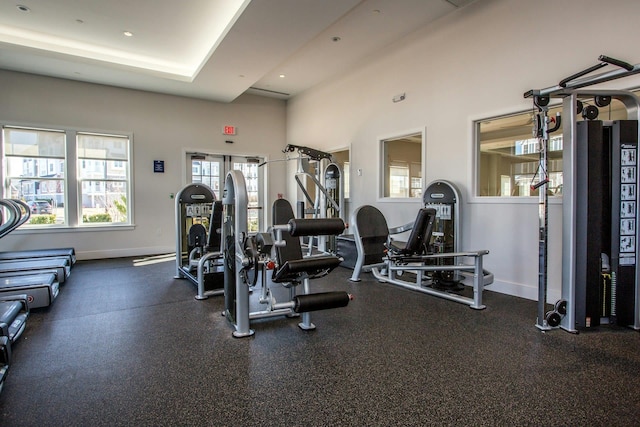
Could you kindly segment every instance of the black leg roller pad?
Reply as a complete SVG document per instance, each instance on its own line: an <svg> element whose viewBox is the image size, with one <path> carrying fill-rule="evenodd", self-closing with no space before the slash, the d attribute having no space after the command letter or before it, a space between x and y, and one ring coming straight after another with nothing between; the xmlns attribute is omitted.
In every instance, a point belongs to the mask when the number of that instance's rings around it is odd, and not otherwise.
<svg viewBox="0 0 640 427"><path fill-rule="evenodd" d="M319 293L303 295L299 295L294 298L294 311L297 313L301 313L313 311L343 307L347 306L352 297L351 295L346 292L325 292L323 293Z"/></svg>

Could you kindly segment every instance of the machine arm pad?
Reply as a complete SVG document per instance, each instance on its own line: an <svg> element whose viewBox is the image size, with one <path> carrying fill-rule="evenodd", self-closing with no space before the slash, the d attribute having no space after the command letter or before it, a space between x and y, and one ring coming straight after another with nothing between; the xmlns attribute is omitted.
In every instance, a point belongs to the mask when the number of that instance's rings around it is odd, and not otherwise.
<svg viewBox="0 0 640 427"><path fill-rule="evenodd" d="M345 227L344 221L339 218L315 219L294 219L289 220L288 225L291 236L305 236L328 235L336 235L340 234L344 231Z"/></svg>

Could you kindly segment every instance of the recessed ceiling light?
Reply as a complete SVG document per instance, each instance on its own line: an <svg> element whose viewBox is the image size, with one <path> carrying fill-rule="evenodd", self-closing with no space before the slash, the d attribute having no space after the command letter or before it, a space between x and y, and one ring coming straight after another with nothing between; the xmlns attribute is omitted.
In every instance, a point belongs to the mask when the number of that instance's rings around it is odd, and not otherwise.
<svg viewBox="0 0 640 427"><path fill-rule="evenodd" d="M17 9L22 12L27 12L27 13L31 11L31 10L28 6L22 5L16 5Z"/></svg>
<svg viewBox="0 0 640 427"><path fill-rule="evenodd" d="M123 35L127 37L132 37L133 35L134 34L130 31L125 31L124 30Z"/></svg>
<svg viewBox="0 0 640 427"><path fill-rule="evenodd" d="M284 78L287 76L284 74L280 74L279 76L280 78Z"/></svg>
<svg viewBox="0 0 640 427"><path fill-rule="evenodd" d="M334 36L330 39L334 42L338 42L341 41L341 37L338 36Z"/></svg>

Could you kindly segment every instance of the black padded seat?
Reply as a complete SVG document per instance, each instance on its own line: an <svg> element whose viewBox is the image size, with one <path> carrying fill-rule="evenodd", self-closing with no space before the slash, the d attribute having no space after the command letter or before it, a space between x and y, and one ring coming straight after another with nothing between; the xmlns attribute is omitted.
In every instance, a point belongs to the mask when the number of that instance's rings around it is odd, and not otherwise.
<svg viewBox="0 0 640 427"><path fill-rule="evenodd" d="M335 256L315 256L296 260L289 260L285 262L283 266L275 271L272 280L277 283L280 282L290 282L299 280L301 272L311 276L323 275L328 273L327 269L332 270L340 264L341 259Z"/></svg>
<svg viewBox="0 0 640 427"><path fill-rule="evenodd" d="M276 246L276 255L277 263L279 267L273 271L272 281L276 283L289 282L299 282L305 278L315 278L323 276L327 274L339 265L342 259L336 256L330 255L322 255L307 257L303 257L303 255L299 237L292 236L288 231L282 230L282 239L286 242L286 246ZM288 224L290 220L295 218L291 205L286 199L277 199L274 203L272 209L273 226Z"/></svg>
<svg viewBox="0 0 640 427"><path fill-rule="evenodd" d="M409 237L406 243L391 241L388 245L389 251L397 255L420 255L425 253L432 231L433 226L436 216L436 210L432 208L421 208L418 213Z"/></svg>

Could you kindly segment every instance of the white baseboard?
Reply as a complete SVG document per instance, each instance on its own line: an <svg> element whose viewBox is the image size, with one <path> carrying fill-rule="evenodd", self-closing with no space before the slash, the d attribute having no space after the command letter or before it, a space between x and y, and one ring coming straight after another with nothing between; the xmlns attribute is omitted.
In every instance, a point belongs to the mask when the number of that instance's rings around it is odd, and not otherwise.
<svg viewBox="0 0 640 427"><path fill-rule="evenodd" d="M523 298L536 301L538 300L538 287L525 284L503 281L494 279L492 284L485 287L485 290L493 291L509 295ZM547 302L553 303L561 298L561 290L548 289L547 294Z"/></svg>
<svg viewBox="0 0 640 427"><path fill-rule="evenodd" d="M79 260L87 260L111 258L130 257L136 256L157 255L172 253L175 253L175 247L145 247L141 248L132 248L109 250L85 251L76 252L76 258Z"/></svg>

